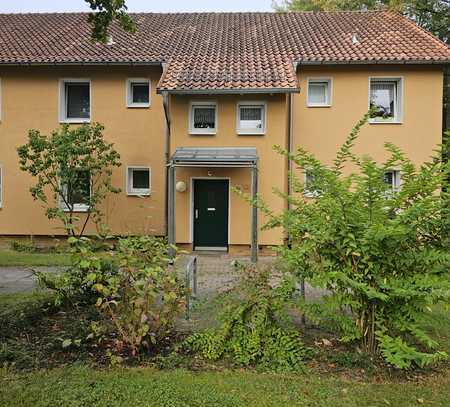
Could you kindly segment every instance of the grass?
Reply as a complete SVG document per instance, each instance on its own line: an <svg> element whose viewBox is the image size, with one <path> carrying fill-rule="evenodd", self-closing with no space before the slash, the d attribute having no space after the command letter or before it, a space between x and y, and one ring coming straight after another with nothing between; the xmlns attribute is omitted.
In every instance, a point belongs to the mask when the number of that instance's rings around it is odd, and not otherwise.
<svg viewBox="0 0 450 407"><path fill-rule="evenodd" d="M315 407L328 406L343 407L367 407L384 406L407 407L418 405L447 406L450 399L450 381L448 377L431 378L421 382L391 383L373 383L349 381L339 377L321 377L315 374L296 376L261 374L246 371L194 372L183 370L162 371L146 368L95 370L86 366L16 375L3 370L0 374L0 405L7 407L19 406L52 407L90 406L107 407L136 405L153 407L202 406L234 407L243 406L292 406Z"/></svg>
<svg viewBox="0 0 450 407"><path fill-rule="evenodd" d="M35 253L21 252L10 250L0 250L0 266L38 267L39 266L66 266L70 265L70 257L68 254L58 253Z"/></svg>
<svg viewBox="0 0 450 407"><path fill-rule="evenodd" d="M310 363L306 374L292 375L270 374L247 370L230 370L221 365L208 365L193 361L171 361L169 357L156 363L142 360L140 367L107 369L96 363L91 353L93 349L83 343L80 348L63 349L60 342L65 338L84 338L88 331L89 319L85 315L90 310L54 309L50 293L40 292L29 294L13 294L0 296L0 367L0 398L0 407L26 406L89 406L108 407L133 405L157 407L200 406L294 406L317 407L332 405L338 407L370 407L393 406L397 407L426 406L448 407L450 398L450 370L448 364L442 364L439 368L400 374L390 371L375 371L370 374L361 366L357 366L350 355L342 355L333 362L338 368L321 369ZM450 351L450 313L443 308L435 308L424 321L425 328L441 343L443 350Z"/></svg>

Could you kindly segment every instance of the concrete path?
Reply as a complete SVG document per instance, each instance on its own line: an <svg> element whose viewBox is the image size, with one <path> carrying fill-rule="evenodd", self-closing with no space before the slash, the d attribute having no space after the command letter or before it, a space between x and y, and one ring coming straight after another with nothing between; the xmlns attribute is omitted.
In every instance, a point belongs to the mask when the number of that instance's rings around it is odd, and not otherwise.
<svg viewBox="0 0 450 407"><path fill-rule="evenodd" d="M30 291L35 288L37 284L31 268L17 267L0 267L0 294L5 294L10 293ZM58 272L61 268L53 267L36 267L32 269L38 271L53 272Z"/></svg>

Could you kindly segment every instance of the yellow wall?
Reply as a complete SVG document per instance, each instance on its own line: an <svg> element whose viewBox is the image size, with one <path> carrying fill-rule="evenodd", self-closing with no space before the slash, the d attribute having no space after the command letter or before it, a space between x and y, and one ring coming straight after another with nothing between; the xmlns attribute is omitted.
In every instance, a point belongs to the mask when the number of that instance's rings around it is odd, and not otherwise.
<svg viewBox="0 0 450 407"><path fill-rule="evenodd" d="M259 192L263 198L269 202L271 207L276 210L281 210L284 204L282 200L276 197L272 191L273 186L283 190L285 186L287 167L286 161L271 148L276 144L286 145L287 139L287 108L285 95L244 96L232 95L223 95L212 98L196 98L184 96L172 96L171 101L172 130L171 153L178 147L256 147L259 157ZM190 214L191 190L191 177L208 177L208 170L211 177L230 177L230 186L238 186L246 193L251 193L251 178L249 169L219 169L215 168L195 169L184 169L177 169L177 181L185 181L189 188L185 193L176 193L176 240L180 243L191 243L191 218ZM237 114L237 104L241 101L266 101L267 114L265 135L238 135L236 130ZM213 101L217 102L218 116L218 123L216 135L189 135L189 103L194 100ZM232 192L230 198L230 225L229 244L249 244L251 231L251 208L249 204ZM280 243L282 239L282 232L277 230L259 232L259 244L263 245ZM263 225L264 219L260 213L259 218L259 224Z"/></svg>
<svg viewBox="0 0 450 407"><path fill-rule="evenodd" d="M387 156L383 146L386 141L400 146L415 163L422 163L430 156L434 147L441 142L442 132L442 109L443 79L442 68L436 67L383 67L338 67L304 67L300 66L298 76L300 82L301 92L294 96L294 144L296 149L300 146L313 153L321 160L330 163L354 125L368 111L369 76L403 77L403 124L367 124L362 130L354 150L359 154L368 154L377 161L383 161ZM332 107L307 107L306 102L307 77L331 77L333 81Z"/></svg>
<svg viewBox="0 0 450 407"><path fill-rule="evenodd" d="M16 147L26 142L28 129L35 128L46 134L59 126L58 115L59 107L59 78L91 78L91 119L105 125L105 137L112 142L121 155L122 167L113 171L113 184L122 189L122 193L110 196L104 204L108 222L113 233L119 234L152 232L158 234L164 234L164 152L165 122L161 97L156 94L156 86L161 72L159 68L151 67L81 67L65 68L9 67L0 69L2 101L2 112L0 126L0 165L3 169L3 206L0 210L0 234L52 235L62 233L59 221L48 222L40 205L32 200L29 190L33 180L19 169ZM152 192L149 198L127 197L126 192L126 165L150 165L152 172ZM132 109L125 106L125 80L130 77L151 77L151 106L147 109Z"/></svg>
<svg viewBox="0 0 450 407"><path fill-rule="evenodd" d="M19 170L16 147L26 142L27 130L33 127L47 133L58 126L58 79L63 78L90 78L92 97L91 112L92 120L106 125L105 137L114 143L121 156L122 167L114 171L114 184L122 188L123 192L109 197L105 204L107 220L114 234L164 233L164 216L165 164L164 160L165 122L161 96L156 94L156 86L161 73L158 67L74 67L70 68L44 67L0 68L2 111L0 126L0 165L3 169L3 206L0 210L0 235L49 235L61 233L59 222L49 222L39 204L33 201L29 192L32 179ZM397 144L417 163L425 161L441 138L442 112L442 70L438 67L300 67L298 75L302 92L293 96L294 148L302 147L316 154L318 158L329 163L353 126L368 109L369 76L384 76L403 77L403 124L369 124L364 127L356 147L357 153L368 153L379 161L387 157L382 145L387 141ZM212 97L171 96L170 101L172 124L171 153L178 147L256 147L259 155L259 192L273 210L281 211L285 203L272 193L273 187L286 190L286 161L272 150L274 144L287 145L288 116L287 95L224 95ZM190 207L191 197L191 177L229 177L232 186L237 186L250 193L250 169L208 169L177 169L177 179L187 182L188 191L176 194L176 227L178 243L191 243ZM259 136L237 135L236 128L237 102L246 100L264 100L267 104L267 134ZM196 100L216 100L218 108L218 129L216 135L189 135L189 102ZM250 205L231 192L230 244L250 244ZM152 170L152 195L147 198L128 197L125 193L126 166L149 165ZM152 84L151 105L150 109L129 109L125 103L125 80L130 77L150 77ZM306 108L306 78L315 76L333 78L332 106L327 108ZM281 230L261 231L259 243L263 245L280 243L283 236ZM260 214L259 225L265 222Z"/></svg>

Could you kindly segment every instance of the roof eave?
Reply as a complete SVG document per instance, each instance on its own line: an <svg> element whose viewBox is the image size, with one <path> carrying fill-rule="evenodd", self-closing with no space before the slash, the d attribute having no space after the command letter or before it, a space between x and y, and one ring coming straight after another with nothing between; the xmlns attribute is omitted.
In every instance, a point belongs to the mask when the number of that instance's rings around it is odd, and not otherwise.
<svg viewBox="0 0 450 407"><path fill-rule="evenodd" d="M0 62L0 66L161 66L162 62L160 61L101 61L90 61L86 62L82 61L60 62L57 61L53 62L31 62L33 61L25 62Z"/></svg>
<svg viewBox="0 0 450 407"><path fill-rule="evenodd" d="M450 60L370 60L346 61L331 60L327 61L295 61L299 65L317 66L324 65L445 65L450 64Z"/></svg>
<svg viewBox="0 0 450 407"><path fill-rule="evenodd" d="M208 95L223 94L262 94L299 93L301 89L297 88L247 88L225 89L164 89L158 88L157 91L158 94L162 94L164 93L181 95L198 94Z"/></svg>

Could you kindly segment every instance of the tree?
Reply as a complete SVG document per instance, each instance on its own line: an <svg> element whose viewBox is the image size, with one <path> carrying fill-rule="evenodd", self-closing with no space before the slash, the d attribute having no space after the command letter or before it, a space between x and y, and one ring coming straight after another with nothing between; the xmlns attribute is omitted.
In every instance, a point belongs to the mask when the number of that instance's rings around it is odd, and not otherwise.
<svg viewBox="0 0 450 407"><path fill-rule="evenodd" d="M386 8L400 12L414 21L420 26L431 32L445 42L449 43L450 39L449 35L450 17L450 0L283 0L279 3L274 0L273 7L278 11L327 11L350 10L370 10Z"/></svg>
<svg viewBox="0 0 450 407"><path fill-rule="evenodd" d="M46 208L46 214L49 219L59 218L63 223L65 232L71 236L82 236L90 219L94 221L98 228L102 226L103 214L100 207L101 202L109 192L117 194L120 190L112 186L112 168L120 166L120 155L113 149L113 144L104 142L102 133L104 129L102 125L95 123L74 128L64 125L52 132L50 136L43 135L37 130L30 130L28 136L28 142L17 149L21 171L27 172L35 178L36 182L30 189L33 198L42 202ZM85 215L80 227L76 227L80 220L75 214L81 210L85 211Z"/></svg>
<svg viewBox="0 0 450 407"><path fill-rule="evenodd" d="M291 207L278 214L274 213L259 199L252 203L259 206L270 219L264 228L282 227L289 234L291 244L278 248L287 270L285 278L295 286L304 278L313 286L328 291L320 303L303 303L300 310L313 321L339 331L342 341L357 341L361 349L371 354L382 354L389 363L400 368L408 368L413 364L423 366L447 357L420 327L420 323L432 305L441 301L448 304L450 289L449 267L450 259L450 194L448 190L450 163L442 160L443 151L439 151L427 162L418 167L411 162L400 149L388 142L385 146L389 158L383 163L379 164L367 156L358 156L352 151L360 130L370 116L369 112L355 127L337 154L332 167L327 166L301 148L293 155L277 146L276 150L291 159L300 172L308 172L307 186L298 175L290 174L294 191L292 197L278 191L281 197L289 201ZM389 180L393 169L400 169L401 189L393 189ZM305 188L315 197L308 201L302 196ZM350 167L356 168L355 173L343 174Z"/></svg>
<svg viewBox="0 0 450 407"><path fill-rule="evenodd" d="M107 42L108 30L113 21L117 21L122 29L128 32L134 33L136 29L136 24L132 18L127 12L127 7L124 0L85 0L93 11L89 17L89 21L92 25L92 40L103 42L103 43Z"/></svg>

